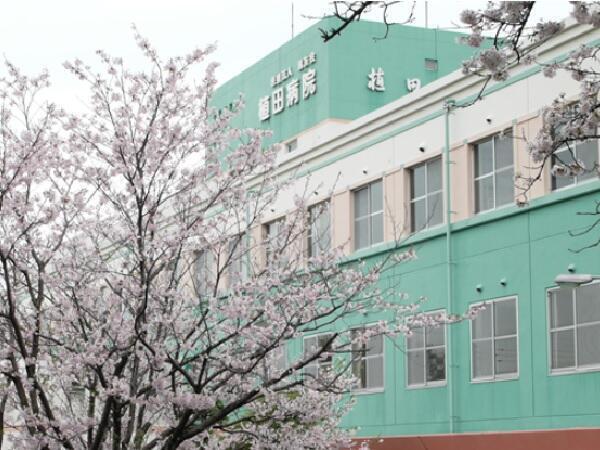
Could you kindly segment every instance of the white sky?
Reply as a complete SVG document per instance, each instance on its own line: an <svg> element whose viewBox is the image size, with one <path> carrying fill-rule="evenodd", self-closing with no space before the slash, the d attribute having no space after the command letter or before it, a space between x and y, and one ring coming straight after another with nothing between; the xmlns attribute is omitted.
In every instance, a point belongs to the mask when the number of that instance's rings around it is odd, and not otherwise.
<svg viewBox="0 0 600 450"><path fill-rule="evenodd" d="M143 61L133 41L130 26L134 22L142 34L150 39L164 57L182 54L196 47L216 42L219 48L212 57L222 65L217 73L220 82L224 82L291 38L291 0L0 0L0 54L31 75L45 68L49 70L54 84L53 96L60 96L63 104L83 104L79 83L61 67L63 62L78 57L92 65L96 62L95 50L102 48L114 56L121 56L130 64L137 66ZM453 27L462 9L485 7L485 1L454 1L432 0L428 2L429 27ZM294 5L294 26L296 34L316 22L302 15L319 16L332 11L331 1L327 0L295 0ZM538 1L535 12L535 18L561 19L567 16L571 8L566 0ZM424 26L425 1L419 1L416 6L415 25ZM395 9L403 18L407 8L400 6ZM376 11L371 15L374 21L381 17ZM5 74L5 68L0 65L0 77Z"/></svg>

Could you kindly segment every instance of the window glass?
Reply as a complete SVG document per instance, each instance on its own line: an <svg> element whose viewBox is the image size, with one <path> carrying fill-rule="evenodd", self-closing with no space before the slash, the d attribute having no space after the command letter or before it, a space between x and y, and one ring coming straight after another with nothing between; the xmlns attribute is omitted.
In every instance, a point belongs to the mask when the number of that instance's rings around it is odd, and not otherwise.
<svg viewBox="0 0 600 450"><path fill-rule="evenodd" d="M411 335L406 337L407 373L407 382L408 386L425 386L429 383L442 382L446 380L445 361L446 351L445 344L445 325L422 327L413 329Z"/></svg>
<svg viewBox="0 0 600 450"><path fill-rule="evenodd" d="M598 151L598 139L581 142L573 142L566 146L557 150L554 154L552 160L552 165L563 165L567 166L575 163L577 159L585 170L576 176L553 176L552 181L552 188L556 190L562 188L587 180L597 178L597 176L593 169L597 166L599 160Z"/></svg>
<svg viewBox="0 0 600 450"><path fill-rule="evenodd" d="M427 163L427 189L428 193L442 190L442 177L441 162L441 158L435 158Z"/></svg>
<svg viewBox="0 0 600 450"><path fill-rule="evenodd" d="M517 326L517 298L499 299L487 302L486 309L479 312L476 318L472 320L471 326L472 348L472 379L488 379L492 380L498 377L512 376L518 374L518 349Z"/></svg>
<svg viewBox="0 0 600 450"><path fill-rule="evenodd" d="M573 289L569 288L554 289L549 294L550 324L550 343L551 369L576 371L581 368L600 367L600 304L600 283L583 285Z"/></svg>
<svg viewBox="0 0 600 450"><path fill-rule="evenodd" d="M552 369L561 369L573 367L576 365L575 356L575 344L574 327L573 329L569 329L551 332L552 362Z"/></svg>
<svg viewBox="0 0 600 450"><path fill-rule="evenodd" d="M420 165L412 169L411 186L412 198L420 197L426 194L426 165Z"/></svg>
<svg viewBox="0 0 600 450"><path fill-rule="evenodd" d="M378 213L380 214L373 215L371 219L371 244L375 244L378 243L383 242L383 213Z"/></svg>
<svg viewBox="0 0 600 450"><path fill-rule="evenodd" d="M517 320L516 316L515 299L499 301L493 303L494 313L494 335L498 337L499 336L515 335L517 332L516 328Z"/></svg>
<svg viewBox="0 0 600 450"><path fill-rule="evenodd" d="M551 307L550 311L551 321L551 326L554 328L568 326L573 324L573 299L572 290L564 288L562 289L558 289L553 292L551 296Z"/></svg>
<svg viewBox="0 0 600 450"><path fill-rule="evenodd" d="M441 158L438 157L415 167L411 169L411 230L414 232L439 224L443 222L443 206L442 185Z"/></svg>
<svg viewBox="0 0 600 450"><path fill-rule="evenodd" d="M475 145L474 151L475 155L475 205L476 213L496 208L514 202L514 196L513 137L510 131L487 139Z"/></svg>
<svg viewBox="0 0 600 450"><path fill-rule="evenodd" d="M492 138L488 140L477 144L476 149L475 156L476 178L492 172L493 170L493 143Z"/></svg>
<svg viewBox="0 0 600 450"><path fill-rule="evenodd" d="M495 170L500 170L504 168L511 167L513 164L513 144L512 140L513 138L511 133L506 133L502 136L495 136L493 144L494 148L494 152Z"/></svg>
<svg viewBox="0 0 600 450"><path fill-rule="evenodd" d="M419 231L425 228L427 224L427 220L426 199L422 198L411 203L411 211L412 231Z"/></svg>
<svg viewBox="0 0 600 450"><path fill-rule="evenodd" d="M491 337L491 327L492 309L492 305L488 304L485 309L479 311L479 312L475 318L472 322L472 334L474 339L484 338Z"/></svg>
<svg viewBox="0 0 600 450"><path fill-rule="evenodd" d="M330 220L330 207L329 202L323 202L310 208L309 213L309 221L310 219L308 238L308 246L309 256L317 256L330 249L331 243Z"/></svg>
<svg viewBox="0 0 600 450"><path fill-rule="evenodd" d="M493 366L492 349L493 343L491 339L473 342L472 358L473 360L473 378L485 378L493 375Z"/></svg>
<svg viewBox="0 0 600 450"><path fill-rule="evenodd" d="M358 378L357 389L368 389L383 388L384 383L383 376L384 365L383 352L383 336L373 336L365 343L352 343L352 371L354 376ZM353 329L352 334L358 332Z"/></svg>
<svg viewBox="0 0 600 450"><path fill-rule="evenodd" d="M383 241L383 185L380 179L354 192L355 237L354 237L355 249L364 248Z"/></svg>
<svg viewBox="0 0 600 450"><path fill-rule="evenodd" d="M426 350L426 361L427 375L426 382L435 382L442 381L446 379L445 370L445 348L435 348Z"/></svg>
<svg viewBox="0 0 600 450"><path fill-rule="evenodd" d="M413 351L407 352L407 374L408 378L407 382L409 386L416 385L421 385L424 383L425 377L424 354L424 350Z"/></svg>
<svg viewBox="0 0 600 450"><path fill-rule="evenodd" d="M517 338L516 337L501 338L494 340L494 370L495 374L509 374L516 373L518 369L517 364Z"/></svg>
<svg viewBox="0 0 600 450"><path fill-rule="evenodd" d="M486 210L493 209L494 205L494 194L493 177L489 176L487 177L476 181L475 187L476 195L476 208L477 212Z"/></svg>
<svg viewBox="0 0 600 450"><path fill-rule="evenodd" d="M383 210L383 198L382 181L377 181L370 184L370 188L371 212L372 214Z"/></svg>
<svg viewBox="0 0 600 450"><path fill-rule="evenodd" d="M600 322L600 289L597 284L591 284L580 286L576 289L577 315L577 320L578 324L593 322ZM599 345L600 347L600 341L598 341Z"/></svg>
<svg viewBox="0 0 600 450"><path fill-rule="evenodd" d="M514 200L514 178L512 170L502 170L504 171L497 172L495 176L495 197L496 207L512 203Z"/></svg>
<svg viewBox="0 0 600 450"><path fill-rule="evenodd" d="M367 216L369 213L369 191L368 187L355 191L354 195L355 201L355 215L357 218Z"/></svg>
<svg viewBox="0 0 600 450"><path fill-rule="evenodd" d="M326 351L331 350L331 345L327 343L331 336L330 332L329 333L306 337L304 339L304 359L308 358L312 356L321 349L325 347ZM314 377L322 376L325 371L331 368L332 357L330 353L328 353L316 359L304 367L304 371L305 375L310 375Z"/></svg>
<svg viewBox="0 0 600 450"><path fill-rule="evenodd" d="M577 348L578 366L594 366L600 364L600 323L596 323L579 327L577 331Z"/></svg>

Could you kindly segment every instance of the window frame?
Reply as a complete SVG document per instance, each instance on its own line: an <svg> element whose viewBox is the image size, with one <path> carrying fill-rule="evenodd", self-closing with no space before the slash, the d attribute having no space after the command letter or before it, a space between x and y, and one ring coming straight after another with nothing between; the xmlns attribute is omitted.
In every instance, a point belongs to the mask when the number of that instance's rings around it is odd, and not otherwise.
<svg viewBox="0 0 600 450"><path fill-rule="evenodd" d="M573 325L552 328L551 317L551 293L562 289L558 286L554 286L546 289L546 322L547 354L548 374L551 376L556 376L581 373L594 372L600 371L600 363L579 367L578 362L578 332L579 324L577 324L577 300L576 291L577 287L587 286L600 284L600 281L594 279L594 281L570 288L573 302ZM572 329L574 330L574 348L575 364L573 367L552 369L552 339L551 335L552 331L558 331ZM586 323L584 326L591 326L600 324L600 321Z"/></svg>
<svg viewBox="0 0 600 450"><path fill-rule="evenodd" d="M270 235L269 230L272 225L277 224L278 226L278 230L276 234L279 235L281 232L281 228L285 223L285 216L280 217L272 220L263 224L263 239L265 262L265 268L274 268L274 261L272 261L270 257L273 252L270 249L270 245L271 239L269 239ZM281 257L279 261L281 264Z"/></svg>
<svg viewBox="0 0 600 450"><path fill-rule="evenodd" d="M385 207L384 200L385 198L383 178L377 178L352 190L353 224L353 247L354 251L370 248L381 243L385 242L385 220L384 213ZM357 221L366 219L368 226L368 244L361 247L357 247ZM366 189L367 191L368 204L367 206L368 214L357 217L356 204L357 193ZM372 186L377 183L380 183L381 187L381 210L373 211L371 198ZM373 218L381 214L382 227L381 232L382 237L381 241L373 242Z"/></svg>
<svg viewBox="0 0 600 450"><path fill-rule="evenodd" d="M555 192L560 191L593 181L598 180L598 176L593 176L588 179L580 180L579 179L581 175L577 175L569 177L558 177L550 173L550 188L551 192ZM596 147L596 164L600 164L600 140L596 138L584 141L576 141L569 144L572 148L572 149L565 145L556 150L551 157L551 170L556 163L556 153L571 152L576 160L578 159L577 149L579 144L583 144L589 141L595 141ZM561 187L556 187L557 178L573 178L574 181Z"/></svg>
<svg viewBox="0 0 600 450"><path fill-rule="evenodd" d="M304 377L307 368L312 366L316 366L317 372L316 378L319 378L319 374L321 370L321 366L328 364L332 369L333 365L333 355L331 355L328 362L321 361L320 358L310 363L305 365L302 369L302 373ZM304 359L306 346L306 341L310 339L316 339L318 344L318 339L323 336L330 336L334 333L330 332L322 332L303 336L302 344L303 342L302 353Z"/></svg>
<svg viewBox="0 0 600 450"><path fill-rule="evenodd" d="M492 376L484 377L474 377L473 338L473 327L474 319L470 320L469 332L470 356L470 383L485 383L503 381L510 381L519 379L520 375L520 350L519 327L519 308L518 295L511 295L500 297L477 302L470 305L472 307L484 305L491 305L491 336L488 338L478 338L477 341L481 341L492 340ZM495 341L498 339L512 338L510 337L516 337L516 372L507 374L496 374L495 363ZM494 334L494 303L499 302L513 300L515 301L515 326L516 334L512 335L505 335L497 337Z"/></svg>
<svg viewBox="0 0 600 450"><path fill-rule="evenodd" d="M379 387L354 387L349 390L354 394L359 395L363 394L380 393L385 391L385 336L382 334L377 336L381 338L381 354L374 356L366 356L361 357L361 360L366 361L369 359L373 359L381 357L382 362L381 366L382 374L381 378L383 384ZM367 324L352 327L348 330L351 334L356 330L366 329L374 326L374 324ZM354 374L353 366L354 364L354 351L352 344L350 344L350 354L351 358L350 365L350 370L353 376ZM365 352L367 350L363 348L363 349L357 351Z"/></svg>
<svg viewBox="0 0 600 450"><path fill-rule="evenodd" d="M511 126L490 135L471 144L472 150L472 157L473 177L472 181L473 191L473 211L475 215L493 211L514 204L515 192L515 186L514 182L515 176L515 145L514 141L515 137L514 131ZM501 173L509 170L512 169L512 173L513 201L501 205L497 205L496 185L496 179L497 173ZM496 169L496 157L495 138L498 137L503 134L505 139L510 135L512 150L512 165L506 166L499 170ZM484 175L477 176L477 163L478 157L477 153L479 144L491 141L492 147L492 170ZM493 199L493 207L482 210L478 210L478 181L492 177Z"/></svg>
<svg viewBox="0 0 600 450"><path fill-rule="evenodd" d="M405 336L405 388L410 390L415 389L426 389L447 386L448 377L447 364L448 359L447 334L448 333L446 324L443 324L444 331L444 374L445 376L443 380L437 381L427 382L426 369L427 369L426 360L426 353L427 349L435 349L443 347L441 346L436 346L426 347L426 335L424 332L424 346L417 349L408 349L408 336ZM422 350L424 354L424 384L409 384L409 353L412 351L419 351ZM426 312L425 315L437 315L446 313L445 309L435 310Z"/></svg>
<svg viewBox="0 0 600 450"><path fill-rule="evenodd" d="M319 256L325 251L332 249L332 224L331 215L332 211L331 199L325 199L308 207L308 216L309 220L307 234L307 240L306 244L307 248L306 254L309 258ZM329 244L326 249L322 248L320 244L321 240L317 229L317 238L315 241L317 249L317 253L312 255L313 234L313 227L323 215L326 209L322 209L316 220L313 220L312 215L312 211L318 208L322 208L326 205L327 211L326 213L329 218L327 226Z"/></svg>
<svg viewBox="0 0 600 450"><path fill-rule="evenodd" d="M445 225L445 209L444 186L443 159L442 155L438 155L407 168L409 171L409 196L410 218L410 223L411 233L414 233L431 229ZM440 193L442 200L441 206L442 212L441 216L442 216L441 222L435 224L429 225L429 221L426 221L424 227L420 229L415 229L413 209L413 204L421 200L425 199L425 212L427 213L429 209L429 198ZM440 160L440 189L436 191L428 192L428 165L437 160ZM416 197L413 196L414 175L414 170L420 167L424 167L425 179L425 192L423 195Z"/></svg>
<svg viewBox="0 0 600 450"><path fill-rule="evenodd" d="M193 284L196 295L201 299L204 297L212 296L213 291L210 290L210 284L214 275L213 271L215 264L215 256L210 248L206 248L194 252L193 273ZM200 279L200 275L202 272L202 279ZM198 270L202 268L202 271Z"/></svg>

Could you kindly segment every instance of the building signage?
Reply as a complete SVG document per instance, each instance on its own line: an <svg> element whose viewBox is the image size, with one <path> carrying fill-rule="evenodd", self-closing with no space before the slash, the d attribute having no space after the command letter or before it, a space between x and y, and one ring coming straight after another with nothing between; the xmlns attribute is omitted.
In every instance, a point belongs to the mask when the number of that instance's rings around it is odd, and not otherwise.
<svg viewBox="0 0 600 450"><path fill-rule="evenodd" d="M316 52L311 52L297 61L297 72L304 72L299 79L300 74L295 78L291 67L284 68L272 77L270 81L271 87L275 88L270 94L259 98L258 107L258 114L259 120L263 121L268 120L271 116L279 114L286 108L290 108L300 103L300 99L307 100L317 93L317 75L316 68L310 66L316 63L317 57Z"/></svg>

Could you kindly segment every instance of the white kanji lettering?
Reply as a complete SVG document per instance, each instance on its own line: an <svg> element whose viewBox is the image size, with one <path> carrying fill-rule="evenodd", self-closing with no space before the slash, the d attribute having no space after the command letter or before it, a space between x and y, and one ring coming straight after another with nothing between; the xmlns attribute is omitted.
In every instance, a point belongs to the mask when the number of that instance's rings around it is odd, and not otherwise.
<svg viewBox="0 0 600 450"><path fill-rule="evenodd" d="M288 107L290 107L299 103L299 82L296 78L286 85L286 103Z"/></svg>
<svg viewBox="0 0 600 450"><path fill-rule="evenodd" d="M271 99L271 110L273 115L278 114L284 109L284 96L283 87L281 87L272 92Z"/></svg>
<svg viewBox="0 0 600 450"><path fill-rule="evenodd" d="M307 72L303 74L302 78L303 86L303 98L306 100L312 95L316 94L317 88L316 71L317 70L313 68L308 70Z"/></svg>
<svg viewBox="0 0 600 450"><path fill-rule="evenodd" d="M382 92L385 91L384 78L384 73L383 68L379 67L376 69L371 67L371 71L368 77L369 79L368 84L368 88L372 91Z"/></svg>
<svg viewBox="0 0 600 450"><path fill-rule="evenodd" d="M259 120L263 121L269 119L270 115L270 96L266 96L259 99L258 112Z"/></svg>

